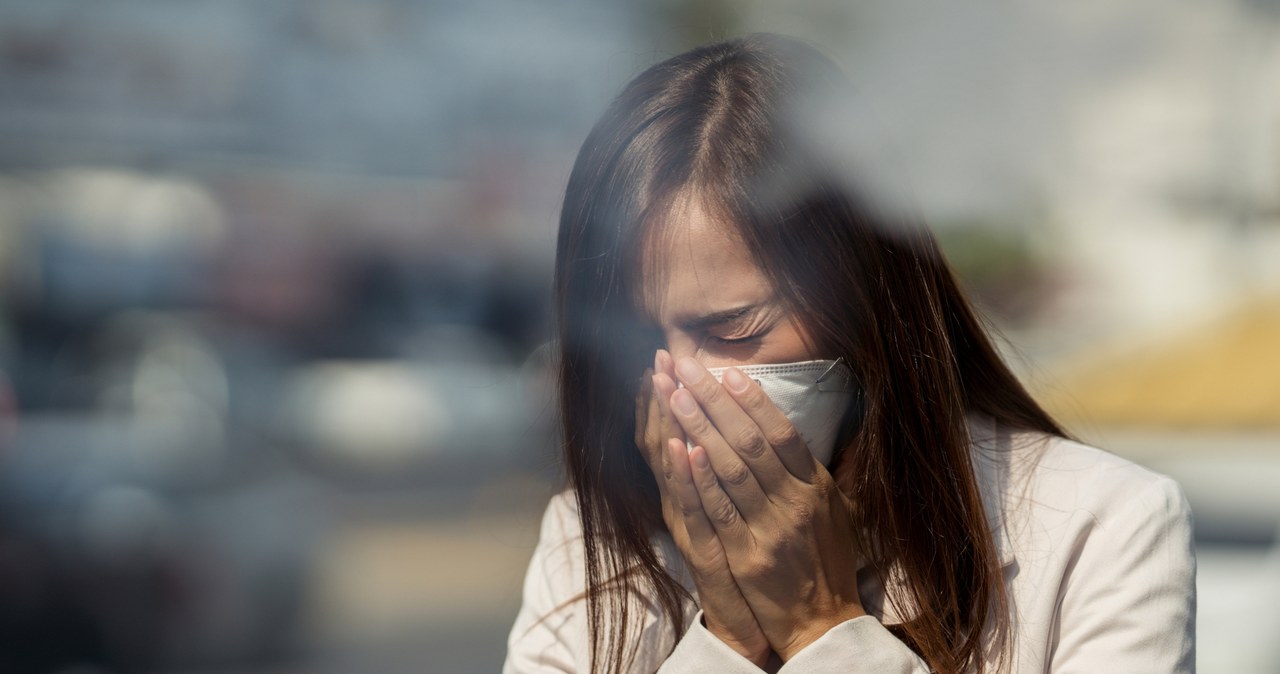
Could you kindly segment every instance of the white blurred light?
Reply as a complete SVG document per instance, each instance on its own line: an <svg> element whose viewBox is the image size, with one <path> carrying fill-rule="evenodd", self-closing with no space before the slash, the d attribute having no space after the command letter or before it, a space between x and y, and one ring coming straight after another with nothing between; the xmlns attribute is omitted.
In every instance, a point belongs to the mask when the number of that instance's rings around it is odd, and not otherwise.
<svg viewBox="0 0 1280 674"><path fill-rule="evenodd" d="M296 424L314 448L361 464L382 465L402 463L425 450L429 451L452 433L451 422L439 393L429 388L423 380L403 365L392 363L325 363L309 367L295 376L289 388L290 407Z"/></svg>
<svg viewBox="0 0 1280 674"><path fill-rule="evenodd" d="M50 222L70 236L107 250L135 253L151 252L172 247L203 248L216 245L226 232L223 212L207 190L192 181L169 177L155 177L124 170L79 168L66 170L53 175L49 183L49 197L46 207Z"/></svg>
<svg viewBox="0 0 1280 674"><path fill-rule="evenodd" d="M167 414L179 409L205 409L218 416L224 415L228 404L228 384L225 371L220 362L200 340L193 335L174 330L149 338L137 363L132 388L134 408L138 414Z"/></svg>

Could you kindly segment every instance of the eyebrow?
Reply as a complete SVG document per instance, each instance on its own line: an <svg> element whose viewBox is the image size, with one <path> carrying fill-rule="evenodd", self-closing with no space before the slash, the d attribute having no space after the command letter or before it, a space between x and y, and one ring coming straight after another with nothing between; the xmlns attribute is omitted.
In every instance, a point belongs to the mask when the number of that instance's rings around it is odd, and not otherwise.
<svg viewBox="0 0 1280 674"><path fill-rule="evenodd" d="M694 332L722 325L739 319L763 307L767 303L755 303L725 310L686 320L680 323L680 328L687 332Z"/></svg>

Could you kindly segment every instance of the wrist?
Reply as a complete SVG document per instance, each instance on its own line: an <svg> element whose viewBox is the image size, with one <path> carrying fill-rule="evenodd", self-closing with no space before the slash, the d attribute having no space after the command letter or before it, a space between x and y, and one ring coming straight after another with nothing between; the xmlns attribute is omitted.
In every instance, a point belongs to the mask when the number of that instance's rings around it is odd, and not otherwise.
<svg viewBox="0 0 1280 674"><path fill-rule="evenodd" d="M776 648L777 653L784 662L789 660L835 627L850 620L867 615L861 604L853 604L840 611L825 615L816 617L800 626L794 633L786 645Z"/></svg>
<svg viewBox="0 0 1280 674"><path fill-rule="evenodd" d="M702 619L703 627L716 638L756 666L763 669L768 661L772 651L763 635L759 635L758 643L749 643L739 639L733 635L732 631L714 621L708 620L704 612Z"/></svg>

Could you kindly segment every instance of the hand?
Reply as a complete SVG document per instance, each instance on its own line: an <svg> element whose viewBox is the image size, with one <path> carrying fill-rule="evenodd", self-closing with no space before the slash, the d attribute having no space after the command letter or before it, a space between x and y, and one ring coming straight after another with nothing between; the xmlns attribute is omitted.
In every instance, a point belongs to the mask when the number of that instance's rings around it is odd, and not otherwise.
<svg viewBox="0 0 1280 674"><path fill-rule="evenodd" d="M699 518L688 514L698 510L708 520L721 544L734 580L772 647L785 661L839 623L865 614L858 592L856 574L860 559L854 543L854 525L850 504L783 414L756 383L734 368L726 371L723 386L695 359L681 358L676 371L685 388L669 392L670 407L684 434L697 445L690 452L675 451L674 442L667 453L675 483L667 488L676 495L687 524Z"/></svg>
<svg viewBox="0 0 1280 674"><path fill-rule="evenodd" d="M636 442L654 474L659 488L664 520L675 542L691 571L708 631L759 667L763 667L771 652L769 644L733 578L726 561L724 550L691 485L684 434L671 413L668 402L676 388L672 360L669 353L659 350L655 358L655 371L646 369L636 407ZM677 500L673 495L672 484L685 489L683 497ZM669 461L672 451L678 451L682 461ZM680 503L689 504L684 511Z"/></svg>

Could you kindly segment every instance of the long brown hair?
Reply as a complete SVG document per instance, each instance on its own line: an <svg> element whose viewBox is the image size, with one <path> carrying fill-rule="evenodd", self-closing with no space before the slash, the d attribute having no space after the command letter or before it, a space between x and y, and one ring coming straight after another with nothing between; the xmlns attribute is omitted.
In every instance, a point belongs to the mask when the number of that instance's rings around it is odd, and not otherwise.
<svg viewBox="0 0 1280 674"><path fill-rule="evenodd" d="M859 415L852 415L831 470L838 484L857 507L872 568L886 581L891 567L901 571L904 595L891 598L915 617L894 629L939 673L986 669L981 631L989 624L1000 644L1010 628L1001 571L973 469L966 413L981 412L1007 427L1063 435L1056 423L1038 406L1003 363L928 231L917 219L877 209L841 178L846 173L794 135L787 122L788 109L848 83L834 64L804 43L771 35L754 35L692 50L651 67L628 84L585 140L569 179L560 222L555 283L558 312L560 396L567 474L577 500L583 531L593 671L622 671L631 655L637 596L658 604L678 636L683 633L683 589L662 567L648 537L662 524L656 483L634 442L634 404L638 376L662 343L635 306L636 249L644 244L647 224L660 220L677 194L690 189L727 217L825 358L845 358L864 390Z"/></svg>

